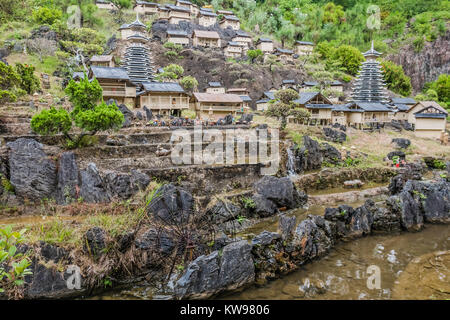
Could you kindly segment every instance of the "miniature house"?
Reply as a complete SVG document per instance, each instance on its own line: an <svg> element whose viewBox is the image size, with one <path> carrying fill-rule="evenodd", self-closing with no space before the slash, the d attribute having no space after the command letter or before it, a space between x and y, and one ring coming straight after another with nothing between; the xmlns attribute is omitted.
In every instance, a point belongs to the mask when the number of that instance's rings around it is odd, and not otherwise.
<svg viewBox="0 0 450 320"><path fill-rule="evenodd" d="M175 44L185 45L189 45L189 38L187 32L182 30L168 30L167 33L167 42L171 42Z"/></svg>
<svg viewBox="0 0 450 320"><path fill-rule="evenodd" d="M314 45L312 42L300 41L296 41L295 44L295 50L296 54L301 55L306 55L310 54L313 50L314 49Z"/></svg>
<svg viewBox="0 0 450 320"><path fill-rule="evenodd" d="M246 111L242 99L238 95L230 94L199 93L195 92L193 95L193 101L197 115L200 118L206 120L217 120L224 117L229 114L233 115L235 117L242 114Z"/></svg>
<svg viewBox="0 0 450 320"><path fill-rule="evenodd" d="M221 46L221 42L219 34L215 31L194 30L193 35L193 46L212 47L219 47Z"/></svg>
<svg viewBox="0 0 450 320"><path fill-rule="evenodd" d="M178 83L166 82L145 82L143 85L143 92L138 96L139 101L138 103L140 107L146 106L147 108L151 109L153 113L178 116L181 116L181 111L189 108L189 97Z"/></svg>
<svg viewBox="0 0 450 320"><path fill-rule="evenodd" d="M215 25L217 22L217 14L213 13L214 12L200 10L200 11L198 15L198 24L202 26L207 27Z"/></svg>
<svg viewBox="0 0 450 320"><path fill-rule="evenodd" d="M207 87L206 90L207 93L217 93L224 94L225 92L225 87L219 82L209 82Z"/></svg>
<svg viewBox="0 0 450 320"><path fill-rule="evenodd" d="M158 4L153 2L142 1L136 0L133 9L136 13L144 15L157 15L158 13Z"/></svg>
<svg viewBox="0 0 450 320"><path fill-rule="evenodd" d="M243 51L245 52L251 47L252 43L252 39L249 34L241 30L237 30L239 31L236 31L236 35L232 38L232 41L237 43L241 46L243 47Z"/></svg>
<svg viewBox="0 0 450 320"><path fill-rule="evenodd" d="M230 41L224 49L224 53L225 57L236 58L241 57L242 55L242 47L239 43Z"/></svg>
<svg viewBox="0 0 450 320"><path fill-rule="evenodd" d="M190 21L191 19L190 9L180 6L167 5L166 7L170 8L169 9L169 19L168 17L169 24L177 24L181 21Z"/></svg>
<svg viewBox="0 0 450 320"><path fill-rule="evenodd" d="M239 18L233 15L225 15L219 23L220 27L224 29L228 28L229 27L234 30L239 30L240 28L240 22Z"/></svg>
<svg viewBox="0 0 450 320"><path fill-rule="evenodd" d="M435 139L440 139L442 131L445 131L446 121L447 115L448 117L448 112L443 108L435 101L419 101L407 111L408 117L408 122L413 124L416 136Z"/></svg>
<svg viewBox="0 0 450 320"><path fill-rule="evenodd" d="M97 8L101 9L112 10L117 9L115 5L109 1L105 0L97 0L96 3Z"/></svg>
<svg viewBox="0 0 450 320"><path fill-rule="evenodd" d="M268 54L272 53L274 49L273 42L271 39L265 38L261 38L256 42L256 46L258 50L259 48L264 54Z"/></svg>
<svg viewBox="0 0 450 320"><path fill-rule="evenodd" d="M90 59L91 65L96 66L115 67L115 63L112 55L95 55Z"/></svg>

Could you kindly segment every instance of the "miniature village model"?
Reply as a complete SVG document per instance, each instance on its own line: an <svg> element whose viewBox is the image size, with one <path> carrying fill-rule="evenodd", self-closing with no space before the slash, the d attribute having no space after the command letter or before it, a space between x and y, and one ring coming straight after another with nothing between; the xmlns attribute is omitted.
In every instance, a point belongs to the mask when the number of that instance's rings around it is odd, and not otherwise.
<svg viewBox="0 0 450 320"><path fill-rule="evenodd" d="M183 300L175 307L163 305L166 318L217 316L228 302L215 301L221 308L188 303L187 299L254 300L448 300L450 272L450 114L450 14L447 0L387 1L278 1L123 0L43 1L25 0L0 7L0 300L75 299L115 300L130 299L157 300ZM261 303L235 305L251 308L257 317L279 317L275 302Z"/></svg>

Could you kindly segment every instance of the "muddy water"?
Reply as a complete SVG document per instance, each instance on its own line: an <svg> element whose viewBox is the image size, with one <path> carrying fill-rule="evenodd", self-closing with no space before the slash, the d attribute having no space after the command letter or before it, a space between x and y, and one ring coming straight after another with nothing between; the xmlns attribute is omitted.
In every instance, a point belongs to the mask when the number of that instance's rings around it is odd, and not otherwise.
<svg viewBox="0 0 450 320"><path fill-rule="evenodd" d="M437 251L450 250L450 225L427 225L424 231L413 233L404 233L386 236L371 236L346 243L340 244L325 257L302 267L298 271L260 287L252 287L242 292L220 297L224 299L383 299L423 299L450 299L450 292L431 292L429 282L421 286L416 286L411 290L404 290L405 286L410 288L410 283L404 283L406 279L416 279L414 275L407 277L400 277L410 263L416 263L417 258L428 255ZM437 288L447 287L450 282L450 270L446 268L441 268L433 286ZM369 288L367 283L371 273L367 270L370 265L380 269L380 288ZM421 269L425 276L436 271L431 267L425 266ZM372 277L369 283L376 285Z"/></svg>

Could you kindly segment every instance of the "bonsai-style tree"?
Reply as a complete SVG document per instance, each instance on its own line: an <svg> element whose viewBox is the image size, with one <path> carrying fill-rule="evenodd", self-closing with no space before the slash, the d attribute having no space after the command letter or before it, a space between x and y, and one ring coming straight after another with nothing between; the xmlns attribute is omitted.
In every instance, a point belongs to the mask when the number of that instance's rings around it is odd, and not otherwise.
<svg viewBox="0 0 450 320"><path fill-rule="evenodd" d="M294 108L295 104L294 100L299 97L298 93L292 89L285 89L276 91L275 96L276 102L270 106L266 112L266 115L271 116L275 116L281 119L280 127L283 131L286 127L287 123L287 118L291 113L292 109Z"/></svg>
<svg viewBox="0 0 450 320"><path fill-rule="evenodd" d="M247 55L251 62L252 63L254 63L257 58L261 56L263 56L263 54L262 50L258 49L254 50L251 49L247 51Z"/></svg>
<svg viewBox="0 0 450 320"><path fill-rule="evenodd" d="M298 120L303 123L305 122L305 120L309 119L311 116L310 112L307 109L303 108L294 108L293 110L292 108L289 114L289 115L293 116L296 120Z"/></svg>
<svg viewBox="0 0 450 320"><path fill-rule="evenodd" d="M184 90L190 94L192 94L193 91L196 90L197 86L198 86L198 82L195 77L191 76L185 76L180 80L180 84L183 88Z"/></svg>
<svg viewBox="0 0 450 320"><path fill-rule="evenodd" d="M163 68L163 72L157 75L156 77L158 81L176 80L180 79L184 72L184 70L182 66L175 64L171 64Z"/></svg>
<svg viewBox="0 0 450 320"><path fill-rule="evenodd" d="M46 135L63 134L67 141L68 148L75 148L80 146L82 141L85 136L94 136L97 132L112 129L119 129L122 125L124 121L124 117L115 104L107 105L102 98L102 89L97 80L89 81L86 75L80 82L70 81L65 91L73 105L71 113L62 108L57 109L54 107L42 111L34 116L31 121L31 127L33 131L41 135ZM69 134L74 124L82 131L78 134ZM98 104L99 100L102 103Z"/></svg>

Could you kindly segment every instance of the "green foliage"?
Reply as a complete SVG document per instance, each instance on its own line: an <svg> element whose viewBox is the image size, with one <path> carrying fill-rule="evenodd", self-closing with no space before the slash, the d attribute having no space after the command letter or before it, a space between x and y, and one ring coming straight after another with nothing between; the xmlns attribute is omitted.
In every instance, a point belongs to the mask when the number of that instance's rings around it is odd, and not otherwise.
<svg viewBox="0 0 450 320"><path fill-rule="evenodd" d="M31 270L28 268L31 264L30 260L21 253L17 253L17 245L24 241L23 235L24 235L27 229L23 229L19 232L13 231L12 226L9 225L0 230L0 292L4 292L8 290L11 290L15 287L24 285L24 276L32 274Z"/></svg>
<svg viewBox="0 0 450 320"><path fill-rule="evenodd" d="M285 89L275 92L275 97L277 101L269 106L269 108L264 112L268 116L273 116L277 117L281 119L280 127L283 131L286 127L287 123L287 118L290 114L292 110L295 105L294 100L299 97L298 93L292 89Z"/></svg>
<svg viewBox="0 0 450 320"><path fill-rule="evenodd" d="M20 88L24 90L29 94L31 94L35 92L40 89L40 82L38 78L34 75L35 68L34 66L25 64L17 63L16 66L16 71L19 77L19 84Z"/></svg>
<svg viewBox="0 0 450 320"><path fill-rule="evenodd" d="M243 197L242 196L241 201L246 209L255 209L256 207L256 205L253 199L248 197Z"/></svg>
<svg viewBox="0 0 450 320"><path fill-rule="evenodd" d="M85 110L76 114L75 118L75 122L76 126L86 131L95 132L99 131L103 131L111 129L119 129L122 125L124 121L124 117L115 104L108 105L104 102L103 102L91 109Z"/></svg>
<svg viewBox="0 0 450 320"><path fill-rule="evenodd" d="M191 93L192 92L197 88L198 84L198 82L195 77L191 76L185 76L180 80L180 84L186 91Z"/></svg>
<svg viewBox="0 0 450 320"><path fill-rule="evenodd" d="M74 107L70 113L64 109L57 109L53 107L48 110L44 110L34 115L31 121L31 127L34 132L43 135L53 135L61 132L67 139L67 148L75 148L90 144L94 141L85 136L92 136L99 131L104 131L112 129L119 129L122 125L124 121L124 116L115 104L107 105L102 100L102 89L97 80L89 81L86 77L79 82L71 80L66 88L66 92ZM81 129L81 134L76 137L71 136L69 132L74 124ZM98 104L99 99L103 102Z"/></svg>
<svg viewBox="0 0 450 320"><path fill-rule="evenodd" d="M16 71L12 66L8 65L7 65L1 61L0 62L0 89L3 90L11 89L20 84L20 78Z"/></svg>
<svg viewBox="0 0 450 320"><path fill-rule="evenodd" d="M439 101L445 103L448 107L450 104L450 75L446 74L441 74L436 81L427 83L424 86L424 91L426 92L427 100L434 100Z"/></svg>
<svg viewBox="0 0 450 320"><path fill-rule="evenodd" d="M433 167L437 169L442 169L440 170L446 169L446 163L443 161L438 159L434 159L433 162Z"/></svg>
<svg viewBox="0 0 450 320"><path fill-rule="evenodd" d="M352 46L348 45L342 45L336 49L332 56L332 59L338 62L344 69L348 73L352 75L356 75L361 65L364 60L364 58L360 51L356 48Z"/></svg>
<svg viewBox="0 0 450 320"><path fill-rule="evenodd" d="M0 175L0 182L3 189L10 193L14 193L15 192L15 188L7 178L1 174Z"/></svg>
<svg viewBox="0 0 450 320"><path fill-rule="evenodd" d="M72 79L66 87L65 92L68 96L70 101L74 106L74 110L76 114L80 110L78 109L85 110L93 109L102 98L102 88L96 79L90 82L88 78L85 73L84 78L77 82Z"/></svg>
<svg viewBox="0 0 450 320"><path fill-rule="evenodd" d="M179 65L175 64L170 64L170 65L163 68L163 72L157 75L156 78L159 80L176 80L180 78L183 75L184 71L183 67Z"/></svg>
<svg viewBox="0 0 450 320"><path fill-rule="evenodd" d="M263 56L263 54L262 50L258 49L255 50L251 49L250 49L247 51L247 55L251 62L254 63L257 58Z"/></svg>
<svg viewBox="0 0 450 320"><path fill-rule="evenodd" d="M404 96L410 95L412 89L411 82L410 78L404 74L403 67L395 64L394 62L387 60L382 60L381 64L384 74L384 78L389 89Z"/></svg>
<svg viewBox="0 0 450 320"><path fill-rule="evenodd" d="M33 11L32 17L35 22L39 24L43 24L52 25L59 21L62 17L62 12L60 9L44 7L41 7Z"/></svg>
<svg viewBox="0 0 450 320"><path fill-rule="evenodd" d="M17 96L13 93L7 90L0 90L0 103L11 102L13 102L17 101Z"/></svg>
<svg viewBox="0 0 450 320"><path fill-rule="evenodd" d="M30 123L30 125L33 131L41 135L53 135L58 133L62 133L67 134L71 130L72 126L72 120L69 114L66 110L62 108L56 109L54 106L49 109L45 109L40 112L33 117Z"/></svg>

